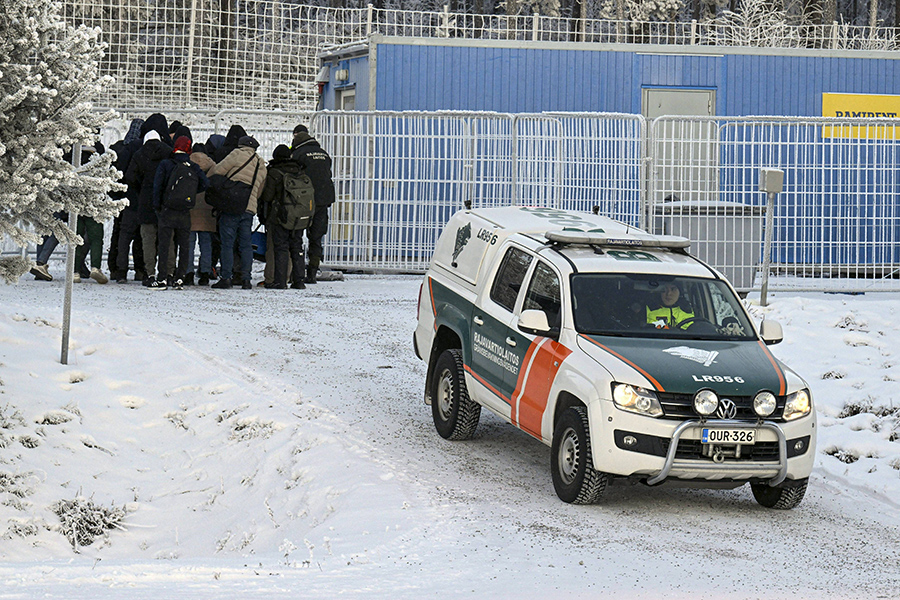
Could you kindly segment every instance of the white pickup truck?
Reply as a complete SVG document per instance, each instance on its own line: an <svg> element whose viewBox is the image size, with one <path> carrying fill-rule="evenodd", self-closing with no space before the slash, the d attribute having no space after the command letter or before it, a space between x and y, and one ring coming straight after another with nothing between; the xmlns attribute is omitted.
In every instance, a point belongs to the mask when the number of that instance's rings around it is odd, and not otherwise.
<svg viewBox="0 0 900 600"><path fill-rule="evenodd" d="M734 290L720 273L688 253L688 239L650 234L604 217L548 208L512 207L461 211L453 215L440 238L421 288L414 344L416 355L428 363L425 399L431 406L435 428L444 439L461 440L474 436L482 406L551 447L551 475L557 495L565 502L585 504L597 501L608 485L623 479L651 485L674 484L731 489L749 483L756 501L769 508L790 509L802 501L814 460L816 419L808 383L772 355L767 346L782 341L782 328L775 322L763 321L758 332Z"/></svg>

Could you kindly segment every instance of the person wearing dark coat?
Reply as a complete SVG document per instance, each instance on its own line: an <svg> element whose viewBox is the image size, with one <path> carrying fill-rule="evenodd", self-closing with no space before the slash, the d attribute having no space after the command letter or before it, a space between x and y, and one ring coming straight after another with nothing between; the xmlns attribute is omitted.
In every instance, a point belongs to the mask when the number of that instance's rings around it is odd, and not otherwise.
<svg viewBox="0 0 900 600"><path fill-rule="evenodd" d="M239 146L239 140L243 137L248 136L243 127L239 125L232 125L224 139L221 146L217 148L212 156L213 160L217 163L221 162L234 150Z"/></svg>
<svg viewBox="0 0 900 600"><path fill-rule="evenodd" d="M114 199L128 198L129 204L114 220L107 260L111 278L120 283L127 283L128 259L128 250L130 246L134 259L135 281L141 281L145 276L143 269L143 252L137 208L138 199L137 190L129 185L127 190L111 192L110 196ZM134 118L124 138L112 144L111 148L117 155L114 167L123 174L118 182L125 183L125 174L134 154L142 145L142 139L140 135L140 127L144 124L144 119ZM119 265L120 246L126 259ZM124 243L120 243L123 233L123 220L125 224Z"/></svg>
<svg viewBox="0 0 900 600"><path fill-rule="evenodd" d="M318 141L310 135L306 127L301 124L294 127L294 133L291 157L305 167L306 173L310 178L315 189L316 210L310 226L306 231L309 247L305 283L314 284L319 265L324 257L323 239L328 230L328 209L335 201L335 192L331 169L332 163L331 157L324 151Z"/></svg>
<svg viewBox="0 0 900 600"><path fill-rule="evenodd" d="M150 287L156 273L157 243L158 233L157 216L153 206L153 188L156 171L160 162L171 155L172 148L163 142L155 129L151 129L144 137L144 144L134 155L126 173L125 180L128 185L134 186L138 194L138 215L140 222L144 259L143 269L147 275L142 284ZM174 270L174 251L169 256L171 270ZM160 276L165 277L167 273L163 272Z"/></svg>
<svg viewBox="0 0 900 600"><path fill-rule="evenodd" d="M154 113L148 117L142 126L140 131L141 139L145 139L146 134L150 131L156 131L160 139L169 146L171 151L173 144L170 136L169 127L165 116L159 113Z"/></svg>
<svg viewBox="0 0 900 600"><path fill-rule="evenodd" d="M200 166L190 160L191 142L186 136L176 137L173 155L160 162L154 177L152 198L154 209L158 216L158 246L159 250L158 277L150 286L151 289L165 290L168 286L177 289L183 289L185 275L189 266L189 246L191 227L191 216L189 208L178 210L166 205L165 197L171 176L178 162L188 165L197 177L198 183L194 198L196 203L196 195L205 191L208 186L208 178ZM170 250L173 239L178 251L178 261L173 275L168 269Z"/></svg>
<svg viewBox="0 0 900 600"><path fill-rule="evenodd" d="M272 283L265 286L277 289L286 289L289 258L292 265L292 289L304 289L305 263L303 248L303 229L288 230L279 221L278 215L284 191L284 174L299 175L303 172L303 167L291 157L291 150L285 145L280 145L275 148L272 161L268 164L265 186L260 197L257 216L265 226L274 247L274 271Z"/></svg>
<svg viewBox="0 0 900 600"><path fill-rule="evenodd" d="M193 144L193 138L190 129L179 121L173 121L169 128L169 133L170 137L173 142L179 137L183 136L188 138Z"/></svg>

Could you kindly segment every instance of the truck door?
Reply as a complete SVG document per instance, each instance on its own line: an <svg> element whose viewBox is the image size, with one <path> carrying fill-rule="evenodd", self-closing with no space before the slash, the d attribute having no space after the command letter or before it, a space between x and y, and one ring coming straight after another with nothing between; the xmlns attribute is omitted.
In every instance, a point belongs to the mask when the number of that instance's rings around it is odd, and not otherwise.
<svg viewBox="0 0 900 600"><path fill-rule="evenodd" d="M473 310L471 366L470 375L489 391L481 400L501 414L509 415L512 389L511 384L519 370L520 357L516 347L517 339L512 334L515 307L521 289L534 257L523 249L511 245L506 251L496 275L488 290L482 293Z"/></svg>
<svg viewBox="0 0 900 600"><path fill-rule="evenodd" d="M561 292L559 275L546 262L538 260L532 273L520 307L511 325L509 335L517 341L516 349L520 356L518 373L510 374L506 386L513 390L511 396L511 423L542 440L542 421L548 404L550 390L562 363L571 351L554 339L523 333L517 327L518 315L524 310L540 310L546 314L549 326L558 330L562 320Z"/></svg>

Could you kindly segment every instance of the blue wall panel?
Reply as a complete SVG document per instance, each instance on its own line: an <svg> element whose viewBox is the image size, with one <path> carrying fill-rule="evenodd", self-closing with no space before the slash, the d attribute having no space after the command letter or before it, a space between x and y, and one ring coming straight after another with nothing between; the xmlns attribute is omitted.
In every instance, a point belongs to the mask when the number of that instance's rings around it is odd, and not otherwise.
<svg viewBox="0 0 900 600"><path fill-rule="evenodd" d="M375 110L473 110L511 112L576 111L641 112L641 88L655 86L717 89L717 114L729 116L764 115L820 116L822 92L900 94L900 60L786 55L732 54L706 56L612 51L500 47L379 44Z"/></svg>

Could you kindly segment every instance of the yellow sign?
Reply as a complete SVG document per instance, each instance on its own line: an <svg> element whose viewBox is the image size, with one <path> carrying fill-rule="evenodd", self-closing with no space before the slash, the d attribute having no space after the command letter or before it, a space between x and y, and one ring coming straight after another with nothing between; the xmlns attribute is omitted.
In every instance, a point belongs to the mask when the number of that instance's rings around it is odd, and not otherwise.
<svg viewBox="0 0 900 600"><path fill-rule="evenodd" d="M866 139L900 139L900 95L848 94L822 93L822 116L827 117L854 119L872 119L871 124L851 124L823 127L823 137ZM875 119L891 119L896 121L888 124L875 122Z"/></svg>

